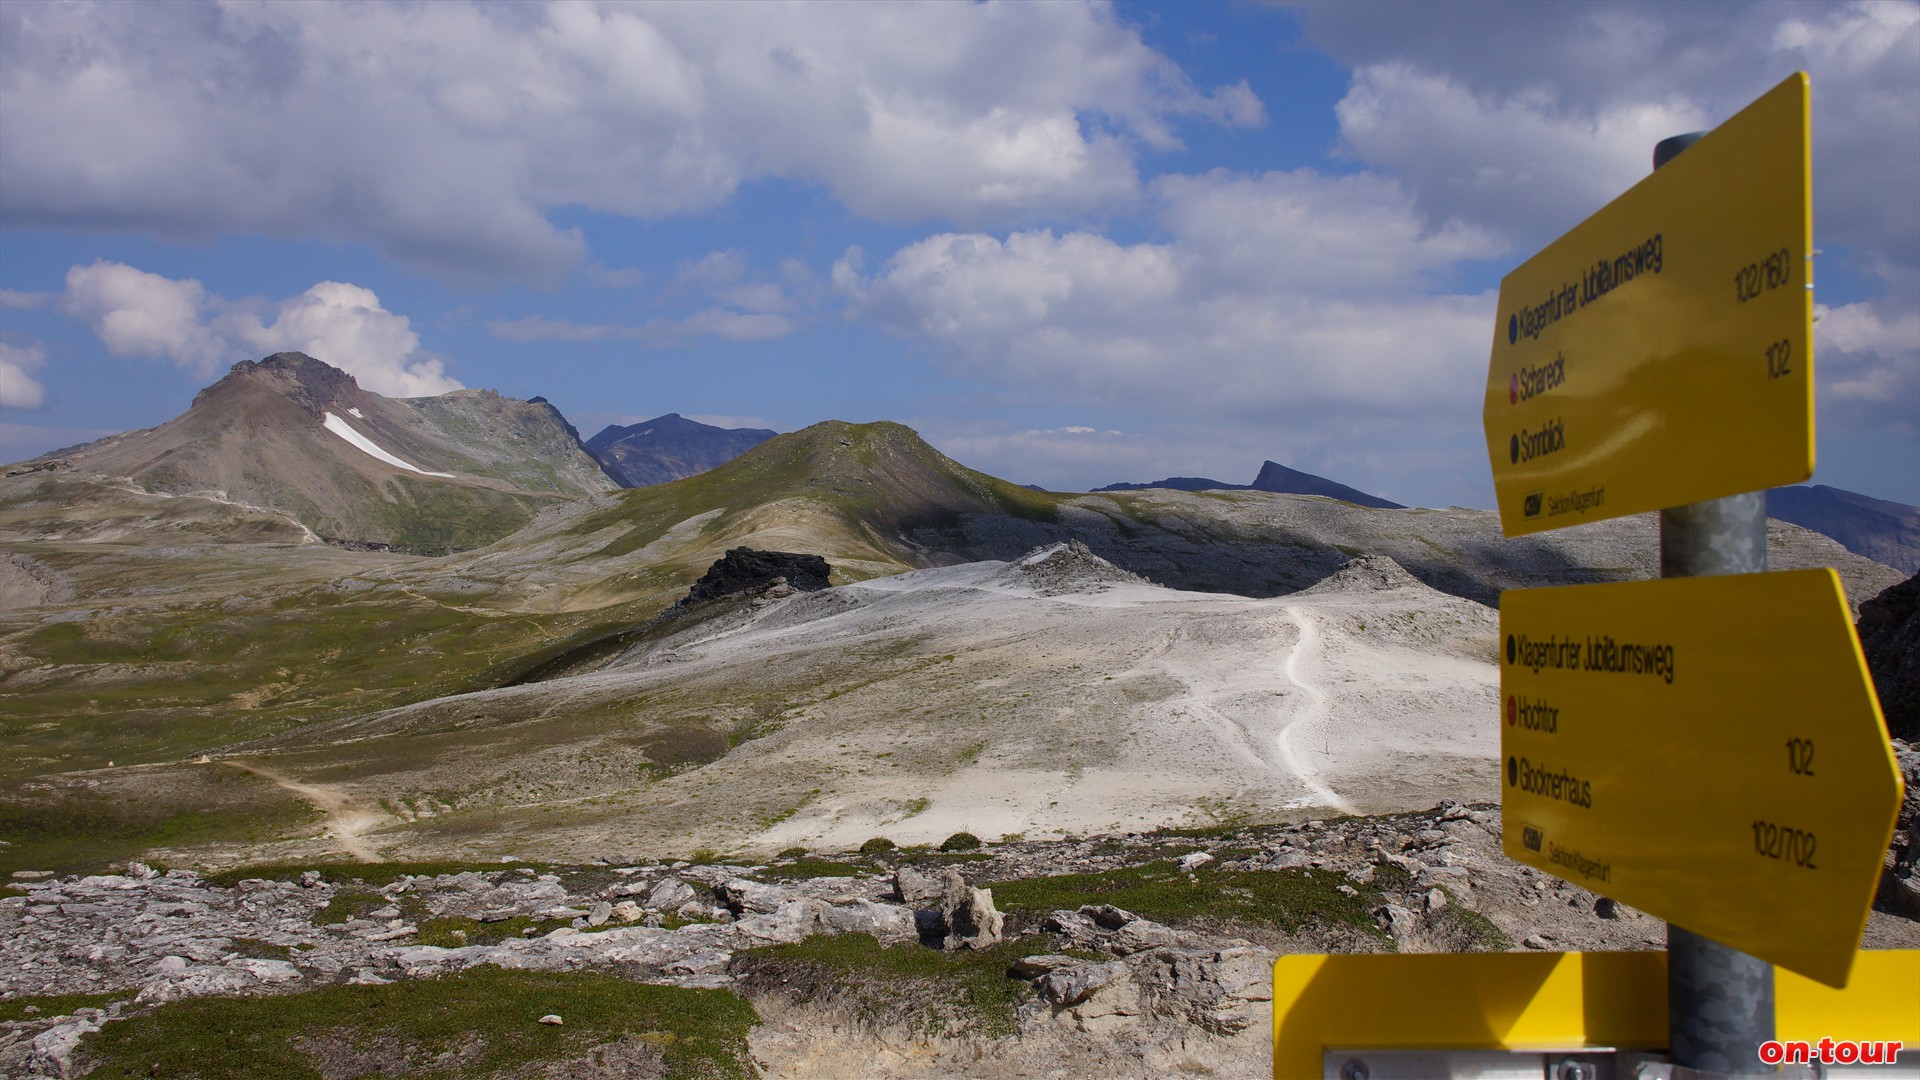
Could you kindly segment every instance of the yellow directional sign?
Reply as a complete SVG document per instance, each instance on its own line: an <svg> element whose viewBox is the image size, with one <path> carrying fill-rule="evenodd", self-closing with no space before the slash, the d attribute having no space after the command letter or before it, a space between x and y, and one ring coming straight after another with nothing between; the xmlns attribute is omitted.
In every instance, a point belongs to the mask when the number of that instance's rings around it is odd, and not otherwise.
<svg viewBox="0 0 1920 1080"><path fill-rule="evenodd" d="M1668 1041L1666 954L1651 951L1634 953L1491 953L1403 955L1285 955L1276 960L1273 983L1275 1080L1321 1080L1369 1050L1562 1050L1620 1047L1657 1051ZM1891 1041L1920 1047L1920 950L1887 950L1858 953L1852 981L1844 989L1829 989L1785 972L1776 972L1775 1015L1778 1039L1816 1043L1822 1038Z"/></svg>
<svg viewBox="0 0 1920 1080"><path fill-rule="evenodd" d="M1810 166L1806 76L1797 73L1506 276L1501 285L1483 417L1503 529L1517 535L1803 481L1813 474Z"/></svg>
<svg viewBox="0 0 1920 1080"><path fill-rule="evenodd" d="M1844 985L1867 915L1900 803L1902 783L1837 576L1831 569L1508 591L1501 612L1503 847L1510 857L1832 986Z"/></svg>

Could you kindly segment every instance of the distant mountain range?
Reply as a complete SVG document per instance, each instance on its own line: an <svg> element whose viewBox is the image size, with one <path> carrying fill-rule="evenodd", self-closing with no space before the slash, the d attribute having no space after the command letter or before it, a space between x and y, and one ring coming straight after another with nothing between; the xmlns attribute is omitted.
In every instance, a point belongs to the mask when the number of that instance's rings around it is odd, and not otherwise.
<svg viewBox="0 0 1920 1080"><path fill-rule="evenodd" d="M1316 495L1340 500L1362 506L1383 509L1403 509L1402 504L1395 503L1316 475L1292 469L1268 459L1252 483L1247 485L1230 484L1206 478L1192 477L1173 477L1144 484L1118 483L1093 490L1102 491L1127 491L1159 488L1188 491L1219 490L1252 490L1278 493Z"/></svg>
<svg viewBox="0 0 1920 1080"><path fill-rule="evenodd" d="M776 435L773 430L744 428L726 429L687 419L676 413L671 413L631 426L608 426L585 443L586 449L608 474L625 487L642 487L681 479L715 468Z"/></svg>
<svg viewBox="0 0 1920 1080"><path fill-rule="evenodd" d="M1879 499L1823 485L1774 488L1767 493L1767 512L1770 517L1802 526L1831 537L1851 551L1910 574L1920 573L1920 507Z"/></svg>

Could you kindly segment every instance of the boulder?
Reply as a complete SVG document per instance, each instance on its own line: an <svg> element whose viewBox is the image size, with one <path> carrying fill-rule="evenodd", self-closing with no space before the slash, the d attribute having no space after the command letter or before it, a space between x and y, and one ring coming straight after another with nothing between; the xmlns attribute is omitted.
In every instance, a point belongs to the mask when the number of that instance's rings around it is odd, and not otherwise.
<svg viewBox="0 0 1920 1080"><path fill-rule="evenodd" d="M745 914L772 914L794 898L791 890L742 878L733 878L714 886L716 900L737 916Z"/></svg>
<svg viewBox="0 0 1920 1080"><path fill-rule="evenodd" d="M942 908L947 930L943 945L947 951L988 948L1001 942L1004 919L994 906L991 891L968 886L958 870L949 868L947 872Z"/></svg>
<svg viewBox="0 0 1920 1080"><path fill-rule="evenodd" d="M818 913L821 925L830 933L866 933L885 944L913 941L918 936L914 912L905 907L860 899L847 904L835 904L821 908Z"/></svg>

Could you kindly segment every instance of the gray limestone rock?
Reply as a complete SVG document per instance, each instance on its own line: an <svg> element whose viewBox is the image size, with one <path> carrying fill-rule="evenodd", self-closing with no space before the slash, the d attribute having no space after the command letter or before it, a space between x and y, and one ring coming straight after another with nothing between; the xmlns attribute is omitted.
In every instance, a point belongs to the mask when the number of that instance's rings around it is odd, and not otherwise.
<svg viewBox="0 0 1920 1080"><path fill-rule="evenodd" d="M942 907L947 930L943 945L947 951L988 948L1001 942L1004 919L994 906L991 891L968 886L958 870L948 868Z"/></svg>
<svg viewBox="0 0 1920 1080"><path fill-rule="evenodd" d="M895 892L901 902L912 908L920 909L937 907L945 893L945 886L940 878L910 866L902 866L895 872Z"/></svg>

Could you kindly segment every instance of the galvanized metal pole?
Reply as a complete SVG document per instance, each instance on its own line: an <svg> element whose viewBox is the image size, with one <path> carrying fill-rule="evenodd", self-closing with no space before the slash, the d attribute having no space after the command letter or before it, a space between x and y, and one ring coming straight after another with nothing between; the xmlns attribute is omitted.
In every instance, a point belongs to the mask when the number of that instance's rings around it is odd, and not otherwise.
<svg viewBox="0 0 1920 1080"><path fill-rule="evenodd" d="M1765 1075L1776 1071L1760 1062L1759 1046L1775 1037L1774 969L1769 963L1669 923L1668 932L1668 990L1669 1052L1675 1064L1697 1070L1730 1075ZM1751 492L1663 510L1661 514L1661 577L1666 578L1764 572L1767 568L1765 492ZM1654 150L1654 168L1659 168L1705 134L1693 133L1662 140Z"/></svg>

